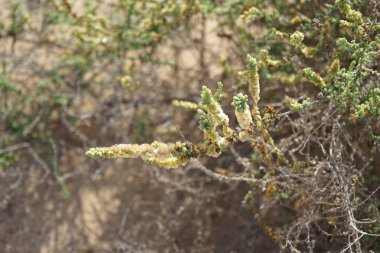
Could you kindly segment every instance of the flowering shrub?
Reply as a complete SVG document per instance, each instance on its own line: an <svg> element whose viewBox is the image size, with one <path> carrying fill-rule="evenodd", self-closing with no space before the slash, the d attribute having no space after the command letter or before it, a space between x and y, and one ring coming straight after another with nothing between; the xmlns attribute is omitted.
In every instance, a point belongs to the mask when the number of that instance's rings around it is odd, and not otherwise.
<svg viewBox="0 0 380 253"><path fill-rule="evenodd" d="M5 173L13 168L29 168L29 163L43 169L45 179L49 174L60 187L63 198L70 199L70 187L66 184L75 172L62 165L76 155L83 159L83 153L94 158L139 158L148 164L166 168L176 168L172 173L191 168L200 169L211 180L244 184L246 191L242 203L253 212L252 219L256 219L275 245L285 252L362 252L379 250L379 177L376 170L380 164L380 68L380 4L373 0L298 1L232 0L223 1L175 0L132 1L122 0L107 2L54 0L50 1L28 1L8 0L4 2L6 12L0 15L1 64L0 85L1 120L0 131L0 170ZM291 210L290 219L271 225L271 210ZM74 168L97 163L89 159Z"/></svg>
<svg viewBox="0 0 380 253"><path fill-rule="evenodd" d="M172 144L154 142L150 144L122 144L104 148L92 148L86 154L95 158L140 157L146 162L162 167L175 168L188 164L198 167L215 178L251 182L254 190L269 191L273 198L278 195L303 203L299 218L280 235L284 247L298 253L320 247L321 233L329 236L346 237L346 243L339 239L335 242L344 251L351 250L362 251L361 239L367 236L379 237L374 230L377 214L368 214L368 203L363 202L369 195L358 193L364 191L363 185L379 152L378 142L380 97L378 64L380 53L380 41L378 19L378 4L373 1L336 0L334 4L315 1L290 2L284 1L254 1L250 4L241 4L245 9L239 19L246 24L238 27L249 35L249 27L259 27L265 31L264 35L257 37L253 34L249 42L252 46L247 59L247 67L237 75L241 82L248 82L247 87L241 86L237 89L244 90L232 98L232 105L235 109L236 125L222 107L221 100L231 99L230 94L224 96L221 82L214 94L207 86L202 87L200 103L174 101L174 105L198 112L199 127L204 133L203 143L179 142ZM246 149L259 152L252 162L258 163L258 167L248 164L240 175L223 176L208 169L195 160L202 156L219 157L237 142L248 142ZM281 99L276 108L271 107L262 79L267 87L278 90ZM362 128L364 132L360 140L354 140L351 136L353 126ZM365 137L369 146L365 148L359 144ZM285 133L278 133L280 128L286 128ZM371 243L364 246L370 248L375 246ZM319 11L313 12L317 5Z"/></svg>

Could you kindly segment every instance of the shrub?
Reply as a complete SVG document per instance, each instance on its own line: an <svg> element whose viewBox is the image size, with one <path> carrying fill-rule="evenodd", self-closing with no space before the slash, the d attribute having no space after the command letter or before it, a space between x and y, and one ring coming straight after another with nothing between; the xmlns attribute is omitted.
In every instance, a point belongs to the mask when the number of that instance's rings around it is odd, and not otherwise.
<svg viewBox="0 0 380 253"><path fill-rule="evenodd" d="M232 98L229 93L224 98L220 82L215 93L203 85L199 104L175 100L174 105L196 111L199 118L199 126L205 137L201 143L179 142L172 144L157 142L150 144L121 144L103 148L92 148L85 154L97 158L133 158L140 157L146 162L162 167L175 168L185 165L197 167L218 180L239 181L249 182L254 192L260 190L269 194L274 202L303 203L298 209L299 217L285 228L279 237L283 247L295 252L311 251L323 247L341 247L341 251L369 249L376 247L374 242L361 245L362 237L379 237L373 229L379 213L368 213L369 206L377 204L370 201L378 188L366 195L366 178L371 175L379 152L378 142L380 97L378 63L380 46L379 41L378 4L372 1L360 1L338 0L333 3L322 3L315 1L292 2L284 1L253 1L249 4L240 4L245 9L240 19L246 23L238 28L251 35L249 43L252 47L247 58L247 67L237 75L242 82L248 81L248 87L238 86L238 90L247 90L251 100L242 92ZM198 161L201 156L219 157L235 143L246 142L243 150L259 151L258 155L244 166L244 171L226 176L207 168ZM221 98L230 100L235 110L236 126L221 104ZM249 33L251 27L263 29L266 33L257 37ZM270 89L280 93L278 98L273 98L264 93ZM352 138L353 133L360 128L362 133L360 138ZM326 237L334 238L334 243L328 246ZM273 101L277 101L276 108L272 108ZM313 11L318 5L318 11ZM246 201L250 198L248 193Z"/></svg>
<svg viewBox="0 0 380 253"><path fill-rule="evenodd" d="M4 2L6 12L0 15L1 64L0 85L1 120L0 131L0 169L2 173L18 168L41 167L44 174L41 179L51 174L65 199L70 199L70 186L65 184L77 172L64 165L74 155L82 157L85 150L92 146L86 154L95 158L140 158L148 164L179 170L195 168L205 173L210 180L244 184L247 188L242 204L249 208L268 236L284 251L300 252L353 251L379 250L378 201L379 180L378 171L380 152L380 96L379 75L380 44L379 5L375 0L298 1L230 0L226 1L170 0L137 1L119 0L113 3L104 2L55 0L44 2L9 0ZM291 210L292 216L280 225L272 224L264 215L272 210ZM98 147L103 143L127 142L109 147ZM87 160L72 167L80 168L85 164L94 165L93 161ZM194 118L198 123L199 131L191 129ZM190 57L183 53L194 49L196 56ZM168 103L179 108L169 110ZM168 120L169 113L173 115L173 121ZM178 124L184 132L178 131Z"/></svg>

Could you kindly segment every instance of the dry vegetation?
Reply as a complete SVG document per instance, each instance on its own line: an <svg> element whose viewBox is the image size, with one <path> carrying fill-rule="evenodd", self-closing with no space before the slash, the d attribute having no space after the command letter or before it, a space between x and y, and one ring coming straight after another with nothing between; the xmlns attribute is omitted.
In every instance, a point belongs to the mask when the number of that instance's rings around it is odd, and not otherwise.
<svg viewBox="0 0 380 253"><path fill-rule="evenodd" d="M380 252L379 236L380 140L380 98L379 75L380 45L379 4L375 1L290 1L182 1L178 0L128 1L5 0L0 5L0 83L0 251L8 253L27 252L307 252ZM184 166L168 170L136 160L118 159L92 159L84 155L89 148L120 143L180 143L198 148L188 151L170 150L169 155L179 159ZM212 142L211 130L224 137L227 131L206 128L203 114L174 106L172 101L190 101L207 116L213 121L203 86L209 87L216 98L218 81L224 84L221 100L215 99L230 120L229 125L234 132L224 149ZM251 106L253 119L247 129L243 128L235 108ZM247 143L235 136L245 131L250 137ZM259 90L252 91L254 76L260 79ZM250 95L248 103L242 97L232 98L240 92Z"/></svg>

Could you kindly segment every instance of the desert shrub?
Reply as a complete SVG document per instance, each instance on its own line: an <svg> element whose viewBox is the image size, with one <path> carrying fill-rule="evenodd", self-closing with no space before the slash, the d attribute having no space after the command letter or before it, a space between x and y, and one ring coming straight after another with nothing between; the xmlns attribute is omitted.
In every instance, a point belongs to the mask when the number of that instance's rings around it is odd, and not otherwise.
<svg viewBox="0 0 380 253"><path fill-rule="evenodd" d="M97 158L139 158L149 164L180 170L196 168L204 172L209 180L246 184L247 189L242 204L253 212L252 219L258 220L265 232L283 251L302 252L326 252L379 250L378 200L379 178L376 170L379 165L380 114L379 59L380 45L379 4L374 0L298 1L229 0L225 1L170 0L136 1L120 0L112 2L78 1L25 1L8 0L0 17L0 40L2 40L0 86L1 93L0 168L3 172L32 164L42 168L44 178L50 175L60 187L63 198L70 199L70 188L66 183L76 172L62 165L74 151L80 157L90 147L87 155ZM272 226L264 217L272 209L292 211L291 220ZM192 57L178 58L190 47L196 51L195 64L187 67ZM193 120L198 121L199 131L191 129ZM97 146L120 142L126 143L103 148ZM169 121L170 114L181 118ZM83 164L97 165L92 161L87 160ZM165 122L173 123L174 130ZM214 35L209 26L217 30Z"/></svg>
<svg viewBox="0 0 380 253"><path fill-rule="evenodd" d="M199 127L204 133L204 140L199 145L190 141L168 144L156 141L151 144L121 144L110 147L89 149L87 155L97 158L140 158L148 163L163 167L174 168L186 165L198 168L214 178L223 181L245 181L253 187L244 201L249 205L252 201L252 192L261 191L271 196L273 202L299 205L297 219L285 227L279 235L270 234L280 240L283 248L296 252L330 249L346 251L353 250L360 252L364 249L375 249L378 235L375 230L378 217L377 206L372 197L378 189L367 184L367 177L371 175L378 163L379 149L378 142L380 97L378 64L379 60L379 45L378 4L373 1L338 1L325 3L317 1L257 1L239 6L243 8L239 21L245 22L233 31L248 37L250 28L260 27L264 32L261 36L250 35L248 42L252 48L248 52L246 69L235 74L236 80L230 85L242 92L233 97L229 94L224 94L222 90L223 85L219 82L215 93L203 85L200 102L173 101L174 105L196 112L199 118ZM239 160L244 160L244 170L238 173L233 171L226 175L218 173L201 164L198 159L205 156L218 158L236 143L243 150L249 150L256 156L249 158L239 156ZM227 100L235 109L236 124L230 115L224 111L221 100ZM354 132L360 130L360 137L354 137ZM271 90L272 96L266 95L265 90ZM222 7L215 12L224 13ZM362 239L373 236L374 240Z"/></svg>

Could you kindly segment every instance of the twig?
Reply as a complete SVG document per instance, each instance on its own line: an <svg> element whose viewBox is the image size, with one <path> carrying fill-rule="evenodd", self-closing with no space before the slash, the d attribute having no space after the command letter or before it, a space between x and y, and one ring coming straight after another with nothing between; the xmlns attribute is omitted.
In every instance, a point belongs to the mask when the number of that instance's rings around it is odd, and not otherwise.
<svg viewBox="0 0 380 253"><path fill-rule="evenodd" d="M225 182L237 181L240 182L258 183L261 181L260 180L252 178L243 177L233 176L228 176L217 173L214 172L208 169L197 160L195 159L193 159L189 162L188 167L191 168L195 168L199 169L206 174L211 177L220 181Z"/></svg>
<svg viewBox="0 0 380 253"><path fill-rule="evenodd" d="M14 151L21 149L28 148L30 147L30 144L26 142L24 142L22 143L16 144L6 147L2 149L0 149L0 154L1 154Z"/></svg>

